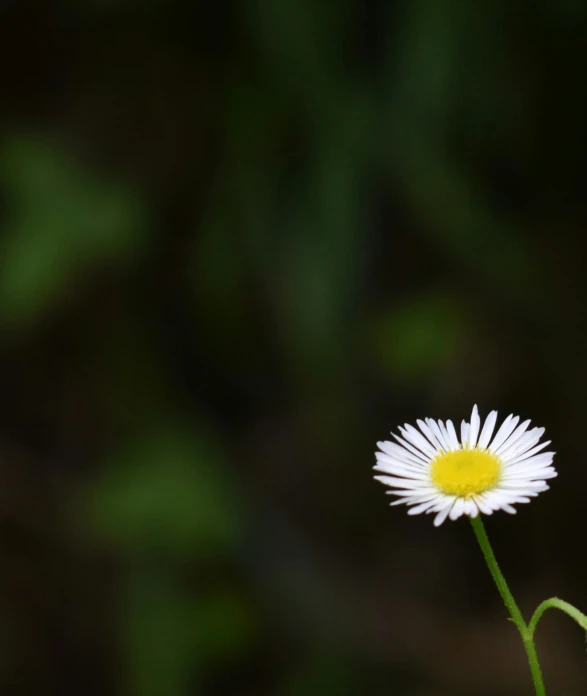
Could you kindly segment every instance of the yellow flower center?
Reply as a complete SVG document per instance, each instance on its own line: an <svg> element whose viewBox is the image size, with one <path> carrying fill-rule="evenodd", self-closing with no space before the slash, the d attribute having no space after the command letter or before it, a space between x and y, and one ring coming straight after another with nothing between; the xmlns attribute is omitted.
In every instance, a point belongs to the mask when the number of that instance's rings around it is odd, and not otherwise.
<svg viewBox="0 0 587 696"><path fill-rule="evenodd" d="M465 448L440 454L432 460L431 476L434 483L445 494L468 498L492 488L500 478L502 467L500 458L485 450Z"/></svg>

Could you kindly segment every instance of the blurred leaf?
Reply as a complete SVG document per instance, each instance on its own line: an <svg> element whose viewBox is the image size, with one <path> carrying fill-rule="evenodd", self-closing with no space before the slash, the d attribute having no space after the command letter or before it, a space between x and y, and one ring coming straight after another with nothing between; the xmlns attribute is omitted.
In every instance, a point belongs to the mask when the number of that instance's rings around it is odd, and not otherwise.
<svg viewBox="0 0 587 696"><path fill-rule="evenodd" d="M187 687L197 670L196 638L198 627L196 623L192 597L183 593L169 576L156 569L138 568L131 576L126 599L126 646L130 669L129 674L131 693L137 696L180 696L188 693Z"/></svg>
<svg viewBox="0 0 587 696"><path fill-rule="evenodd" d="M462 30L466 25L463 21L469 14L468 4L451 0L413 0L403 5L405 12L401 26L397 59L392 68L395 74L394 87L397 92L395 97L417 111L423 120L435 129L442 130L447 126L456 95L455 70L458 66L459 46Z"/></svg>
<svg viewBox="0 0 587 696"><path fill-rule="evenodd" d="M359 176L361 169L350 152L335 139L328 138L315 154L312 167L291 197L284 222L285 234L283 238L280 263L273 271L273 282L280 290L280 315L284 328L284 347L291 366L301 370L310 380L336 374L336 363L344 363L348 346L346 333L351 323L351 304L356 296L356 287L361 261L361 229L359 223L362 203Z"/></svg>
<svg viewBox="0 0 587 696"><path fill-rule="evenodd" d="M376 358L384 373L408 379L425 377L437 371L456 357L464 331L463 318L457 305L450 299L434 296L410 300L376 322L372 334L373 347Z"/></svg>
<svg viewBox="0 0 587 696"><path fill-rule="evenodd" d="M532 311L542 302L541 309L549 305L548 278L540 272L537 260L532 251L515 232L515 223L492 207L480 182L469 177L451 152L446 150L439 139L425 130L413 126L413 121L405 115L397 117L392 129L394 152L393 166L415 215L420 218L426 235L437 242L444 255L443 261L465 269L463 272L482 276L496 294L507 295L508 301Z"/></svg>
<svg viewBox="0 0 587 696"><path fill-rule="evenodd" d="M0 152L0 175L7 194L8 213L0 246L0 317L6 322L27 322L49 309L96 265L132 259L145 238L144 211L140 202L130 190L117 183L101 179L53 145L41 140L12 138Z"/></svg>
<svg viewBox="0 0 587 696"><path fill-rule="evenodd" d="M246 603L234 593L220 591L195 597L193 592L186 592L170 567L139 564L131 569L125 606L124 625L127 655L130 663L131 690L138 696L177 696L194 693L201 669L212 667L217 660L224 664L248 648L256 630L252 613Z"/></svg>
<svg viewBox="0 0 587 696"><path fill-rule="evenodd" d="M311 0L267 0L244 4L253 38L265 52L267 63L276 73L279 88L293 91L304 95L306 103L314 108L319 104L327 102L344 66L340 49L344 37L345 21L349 15L350 3L346 0L335 3L316 3Z"/></svg>
<svg viewBox="0 0 587 696"><path fill-rule="evenodd" d="M301 694L305 696L349 696L358 693L357 684L353 678L352 669L348 662L342 657L335 657L317 649L311 656L300 664L288 677L288 681L280 693L284 696L297 696Z"/></svg>
<svg viewBox="0 0 587 696"><path fill-rule="evenodd" d="M241 653L248 648L252 641L257 628L255 622L255 618L248 604L237 595L226 592L220 592L201 597L195 608L195 619L198 631L197 645L199 658L203 663L208 665L215 660L226 660Z"/></svg>
<svg viewBox="0 0 587 696"><path fill-rule="evenodd" d="M275 166L277 141L279 133L272 124L280 119L280 105L263 92L259 85L243 84L234 89L231 95L226 121L226 168L216 183L210 204L195 236L193 255L189 256L186 271L189 275L188 282L193 289L199 318L203 325L206 339L214 343L216 352L225 359L227 369L236 370L260 357L255 332L251 327L250 307L253 292L263 280L255 275L263 272L271 257L272 217L275 208L276 186ZM234 336L239 335L239 351L234 351Z"/></svg>
<svg viewBox="0 0 587 696"><path fill-rule="evenodd" d="M225 460L221 450L209 437L162 431L158 433L145 432L143 438L118 453L105 465L104 472L88 491L88 517L93 528L111 542L132 549L176 554L180 556L195 554L224 554L238 542L242 529L242 510L237 492L225 469Z"/></svg>
<svg viewBox="0 0 587 696"><path fill-rule="evenodd" d="M479 271L493 286L495 292L506 293L528 309L548 299L548 294L541 291L538 269L516 231L516 221L494 205L487 184L483 179L483 165L472 166L463 133L467 133L472 145L491 149L497 142L507 162L508 143L518 145L529 130L527 101L530 93L522 98L518 87L511 96L511 63L508 59L503 34L505 4L485 2L475 6L450 0L415 0L407 4L400 28L398 61L390 62L388 78L392 90L386 138L390 138L390 148L383 154L400 182L400 189L429 238L434 238L451 262Z"/></svg>
<svg viewBox="0 0 587 696"><path fill-rule="evenodd" d="M229 176L224 175L220 183L220 192L214 203L214 214L224 221L227 199L232 203L232 218L230 222L237 234L248 259L252 262L256 270L261 271L270 262L276 221L275 216L279 193L279 178L282 173L279 158L283 131L287 128L289 117L286 104L273 92L267 93L266 85L253 82L238 85L232 92L227 111L226 135L227 143L226 153ZM225 190L228 181L229 191Z"/></svg>

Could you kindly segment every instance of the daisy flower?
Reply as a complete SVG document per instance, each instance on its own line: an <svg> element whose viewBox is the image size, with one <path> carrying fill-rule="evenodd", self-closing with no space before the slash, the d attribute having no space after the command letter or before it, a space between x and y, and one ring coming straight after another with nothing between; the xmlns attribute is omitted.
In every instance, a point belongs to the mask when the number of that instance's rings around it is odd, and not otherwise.
<svg viewBox="0 0 587 696"><path fill-rule="evenodd" d="M399 428L402 438L392 433L395 442L387 441L379 442L375 470L384 474L374 478L393 489L387 492L399 498L390 505L405 504L410 507L408 514L435 513L434 526L442 524L448 516L453 521L463 515L475 517L480 513L489 514L496 510L504 510L512 514L516 512L513 504L529 502L531 498L548 489L546 480L558 476L552 464L554 452L541 452L551 441L538 444L544 433L544 428L529 428L530 419L519 424L519 416L509 415L493 436L497 418L497 411L491 411L482 426L477 409L474 405L470 423L462 421L460 432L460 441L452 421L418 420L419 431L409 424Z"/></svg>

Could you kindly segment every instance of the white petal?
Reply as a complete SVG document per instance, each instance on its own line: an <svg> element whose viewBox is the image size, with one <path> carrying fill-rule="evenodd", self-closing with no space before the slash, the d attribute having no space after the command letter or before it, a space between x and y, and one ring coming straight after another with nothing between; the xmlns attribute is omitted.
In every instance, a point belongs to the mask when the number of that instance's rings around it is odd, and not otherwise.
<svg viewBox="0 0 587 696"><path fill-rule="evenodd" d="M377 471L383 471L389 473L395 473L400 476L422 480L430 480L429 474L423 469L418 469L412 465L408 465L402 462L398 462L384 455L380 455L377 459L376 465L372 468Z"/></svg>
<svg viewBox="0 0 587 696"><path fill-rule="evenodd" d="M520 495L512 496L507 500L508 504L517 504L522 503L522 504L530 502L532 497L535 497L535 493L534 495L527 494L529 495Z"/></svg>
<svg viewBox="0 0 587 696"><path fill-rule="evenodd" d="M493 452L507 439L516 426L519 420L519 417L515 417L511 413L504 421L500 427L489 447L489 449Z"/></svg>
<svg viewBox="0 0 587 696"><path fill-rule="evenodd" d="M429 428L444 451L450 450L450 445L448 439L442 431L439 426L437 422L427 417L426 422Z"/></svg>
<svg viewBox="0 0 587 696"><path fill-rule="evenodd" d="M502 510L506 509L509 513L512 510L510 501L512 500L512 496L501 493L497 491L493 491L483 495L486 504L491 507L493 511ZM506 508L510 508L509 510Z"/></svg>
<svg viewBox="0 0 587 696"><path fill-rule="evenodd" d="M522 436L528 427L531 421L530 420L526 420L518 426L508 438L504 442L501 446L496 449L491 448L495 454L499 454L502 452L509 450L511 446L517 442Z"/></svg>
<svg viewBox="0 0 587 696"><path fill-rule="evenodd" d="M442 443L432 430L427 423L421 420L417 420L417 424L422 432L429 441L436 452L440 450L446 450Z"/></svg>
<svg viewBox="0 0 587 696"><path fill-rule="evenodd" d="M511 439L515 437L515 434L511 437L509 441L502 446L502 449L499 455L503 460L510 460L519 456L535 446L543 435L544 433L544 428L535 428L524 434L514 443Z"/></svg>
<svg viewBox="0 0 587 696"><path fill-rule="evenodd" d="M518 455L509 462L512 464L516 464L532 457L543 449L551 443L551 441L545 441L530 450ZM553 455L555 453L549 453Z"/></svg>
<svg viewBox="0 0 587 696"><path fill-rule="evenodd" d="M395 506L401 504L405 504L408 506L410 506L423 503L433 499L437 502L437 495L433 497L435 498L423 496L418 496L404 497L394 501L389 506Z"/></svg>
<svg viewBox="0 0 587 696"><path fill-rule="evenodd" d="M391 433L394 438L404 447L410 451L413 455L419 459L424 463L428 463L429 459L426 455L414 447L409 443L405 440L398 436L393 433Z"/></svg>
<svg viewBox="0 0 587 696"><path fill-rule="evenodd" d="M470 428L469 424L463 420L461 424L461 444L463 448L467 447L469 442L469 438Z"/></svg>
<svg viewBox="0 0 587 696"><path fill-rule="evenodd" d="M389 490L385 492L388 495L402 496L405 497L424 498L433 495L437 497L441 495L437 489L432 487L426 487L416 490L407 489L403 490Z"/></svg>
<svg viewBox="0 0 587 696"><path fill-rule="evenodd" d="M507 469L526 466L540 462L549 464L552 462L555 452L542 452L530 456L522 455L522 458L516 459L511 459L503 466Z"/></svg>
<svg viewBox="0 0 587 696"><path fill-rule="evenodd" d="M480 419L478 411L477 405L474 405L472 412L469 436L468 438L470 447L473 448L477 446L477 440L480 428Z"/></svg>
<svg viewBox="0 0 587 696"><path fill-rule="evenodd" d="M441 525L446 519L456 499L452 498L447 500L444 505L440 508L434 520L434 526L437 527Z"/></svg>
<svg viewBox="0 0 587 696"><path fill-rule="evenodd" d="M413 515L420 514L427 511L436 506L436 501L428 501L414 507L411 507L408 511L408 515Z"/></svg>
<svg viewBox="0 0 587 696"><path fill-rule="evenodd" d="M483 514L490 515L492 514L494 509L490 503L484 495L478 495L475 500L479 509Z"/></svg>
<svg viewBox="0 0 587 696"><path fill-rule="evenodd" d="M429 494L415 495L410 498L407 505L414 505L415 503L422 504L420 503L430 502L434 501L437 505L441 500L441 495L439 495L437 491Z"/></svg>
<svg viewBox="0 0 587 696"><path fill-rule="evenodd" d="M453 449L459 449L460 445L454 425L451 420L447 420L446 424L446 428L449 436L451 445Z"/></svg>
<svg viewBox="0 0 587 696"><path fill-rule="evenodd" d="M465 499L464 510L464 514L467 515L472 515L477 509L477 508L475 504L472 499L467 499L466 501Z"/></svg>
<svg viewBox="0 0 587 696"><path fill-rule="evenodd" d="M420 465L425 465L428 460L424 458L424 455L416 456L404 447L395 443L388 441L378 442L377 444L380 449L387 454L395 458Z"/></svg>
<svg viewBox="0 0 587 696"><path fill-rule="evenodd" d="M505 481L505 480L500 482L499 488L504 491L511 490L518 490L522 488L529 490L545 490L549 486L542 481L529 480L521 481L511 480Z"/></svg>
<svg viewBox="0 0 587 696"><path fill-rule="evenodd" d="M407 479L418 481L430 481L430 477L424 473L418 473L401 465L393 464L395 465L379 462L373 469L376 471L398 476L401 476Z"/></svg>
<svg viewBox="0 0 587 696"><path fill-rule="evenodd" d="M504 481L516 480L521 481L536 479L549 479L554 478L558 475L556 471L553 467L547 467L542 469L538 469L531 471L516 472L503 475L501 480Z"/></svg>
<svg viewBox="0 0 587 696"><path fill-rule="evenodd" d="M486 449L493 433L497 417L497 411L491 411L487 417L480 435L478 445L482 449Z"/></svg>
<svg viewBox="0 0 587 696"><path fill-rule="evenodd" d="M450 511L449 516L451 520L455 520L459 518L463 514L465 506L465 500L461 498L457 498L451 510Z"/></svg>
<svg viewBox="0 0 587 696"><path fill-rule="evenodd" d="M395 458L380 452L376 452L375 454L377 465L395 466L396 465L401 466L417 474L422 474L426 472L426 466L403 460L399 460Z"/></svg>
<svg viewBox="0 0 587 696"><path fill-rule="evenodd" d="M410 489L417 491L423 488L423 482L401 478L383 475L384 476L375 476L374 478L384 484L390 486L396 486L397 488Z"/></svg>
<svg viewBox="0 0 587 696"><path fill-rule="evenodd" d="M429 456L432 457L436 456L437 452L417 430L412 426L408 424L405 424L404 428L399 428L400 432L404 435L404 438L408 440L416 447Z"/></svg>
<svg viewBox="0 0 587 696"><path fill-rule="evenodd" d="M485 502L495 511L501 509L502 505L508 502L508 496L503 491L499 490L493 490L495 491L488 492L484 494Z"/></svg>
<svg viewBox="0 0 587 696"><path fill-rule="evenodd" d="M552 467L552 455L537 455L539 456L515 464L511 464L504 466L503 474L506 475L513 473L530 472L543 468L547 468Z"/></svg>

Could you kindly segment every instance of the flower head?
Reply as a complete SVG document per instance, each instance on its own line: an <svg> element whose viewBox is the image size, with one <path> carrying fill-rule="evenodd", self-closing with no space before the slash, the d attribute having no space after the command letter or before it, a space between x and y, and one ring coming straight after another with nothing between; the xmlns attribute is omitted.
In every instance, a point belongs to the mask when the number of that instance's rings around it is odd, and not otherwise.
<svg viewBox="0 0 587 696"><path fill-rule="evenodd" d="M497 418L497 411L490 412L482 427L476 405L474 405L470 423L462 421L460 441L452 421L417 420L420 431L409 424L399 428L402 437L392 434L397 443L387 441L378 443L375 470L384 474L375 478L391 488L388 493L399 497L391 505L407 504L410 508L407 514L436 513L434 523L437 527L449 517L454 520L463 515L475 517L480 513L489 514L500 509L515 514L514 504L528 502L539 493L549 489L546 480L558 476L552 464L554 452L541 452L551 441L538 444L545 428L528 429L530 419L518 425L520 417L508 416L493 436Z"/></svg>

